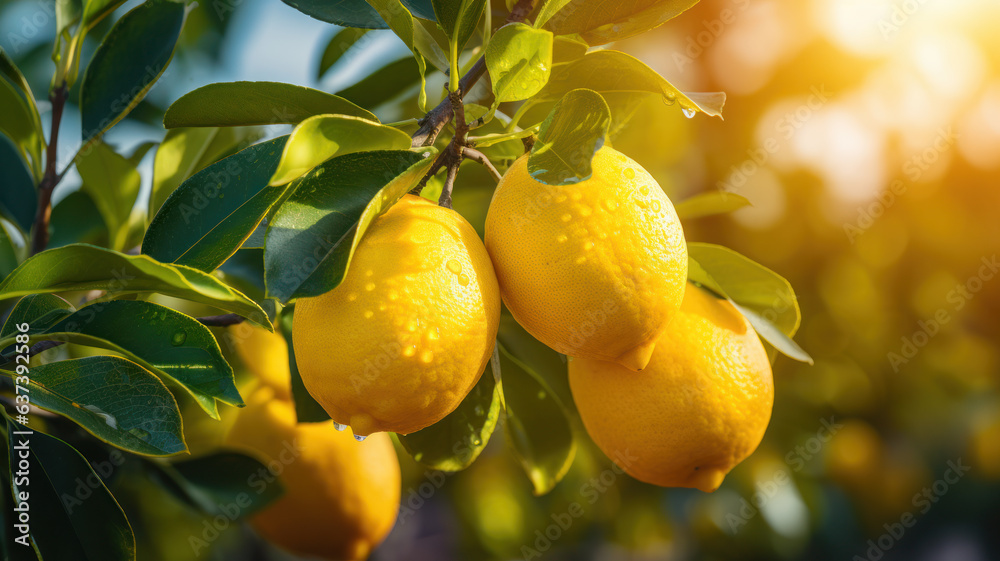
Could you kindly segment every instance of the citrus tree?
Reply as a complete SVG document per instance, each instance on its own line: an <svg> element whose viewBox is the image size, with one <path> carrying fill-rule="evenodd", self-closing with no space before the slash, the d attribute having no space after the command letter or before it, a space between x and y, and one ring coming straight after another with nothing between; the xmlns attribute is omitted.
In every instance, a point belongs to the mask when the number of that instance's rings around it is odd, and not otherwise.
<svg viewBox="0 0 1000 561"><path fill-rule="evenodd" d="M303 437L336 458L345 473L383 473L367 484L398 487L399 472L386 433L394 433L401 449L428 468L458 472L474 462L499 426L539 496L556 487L574 461L577 408L596 443L631 475L654 484L716 489L726 471L754 450L769 420L772 395L769 358L811 359L791 340L801 320L792 287L778 274L724 247L684 239L680 222L736 210L750 202L732 193L709 192L673 205L652 176L612 146L648 97L658 98L687 117L721 117L724 94L681 92L643 62L609 45L658 26L690 8L698 0L645 0L623 4L580 0L521 0L492 8L483 0L286 0L291 7L339 28L322 54L320 76L348 52L364 49L372 29L391 29L413 56L378 68L338 94L275 81L214 83L180 96L162 115L163 141L122 150L103 141L107 131L131 115L170 64L191 6L172 0L147 0L107 25L122 0L57 0L48 136L30 85L8 55L0 50L0 173L0 304L3 308L4 453L10 484L2 488L6 559L135 559L133 527L111 491L105 465L126 465L192 508L229 520L266 518L287 497L336 501L350 486L333 487L326 499L304 470L257 481L283 451L274 443ZM281 539L309 525L281 529L283 514L255 527L288 550L338 557L364 556L390 530L397 503L389 516L358 517L362 541L311 547L316 535ZM713 394L672 416L662 414L688 383L730 394L746 380L760 391L735 405ZM190 430L248 405L224 445L194 451ZM647 422L681 430L685 442L643 444ZM706 435L699 414L749 427L735 436ZM66 103L78 105L80 133L59 130ZM53 204L53 193L73 167L82 185ZM139 164L151 152L153 161L148 197L141 197ZM240 383L232 365L259 374L250 386ZM639 466L615 455L620 444L640 455ZM86 41L98 43L89 61L80 56ZM74 154L67 168L57 167L59 151ZM277 365L262 349L282 345ZM196 552L211 541L201 535L190 544ZM651 388L652 401L629 400ZM359 469L361 461L394 468ZM647 378L618 384L636 371Z"/></svg>

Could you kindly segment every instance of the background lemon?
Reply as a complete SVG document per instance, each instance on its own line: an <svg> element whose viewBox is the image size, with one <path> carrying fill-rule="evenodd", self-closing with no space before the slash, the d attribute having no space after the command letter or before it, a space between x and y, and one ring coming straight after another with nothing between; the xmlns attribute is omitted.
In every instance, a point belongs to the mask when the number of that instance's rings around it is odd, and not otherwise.
<svg viewBox="0 0 1000 561"><path fill-rule="evenodd" d="M374 547L381 542L392 528L399 508L401 477L397 458L389 436L385 434L374 435L363 442L356 442L349 433L336 431L332 422L296 424L293 402L277 396L271 387L262 387L248 398L227 438L229 446L248 452L268 464L279 477L286 492L283 496L251 518L251 524L265 538L295 553L337 560L366 558Z"/></svg>
<svg viewBox="0 0 1000 561"><path fill-rule="evenodd" d="M680 311L667 326L647 368L635 373L613 363L577 358L568 362L571 391L587 430L599 447L628 473L642 481L662 486L692 487L711 492L720 485L726 473L752 453L762 439L770 417L773 400L773 381L768 357L753 328L731 304L689 284Z"/></svg>
<svg viewBox="0 0 1000 561"><path fill-rule="evenodd" d="M475 230L457 213L409 194L374 221L358 247L343 284L324 295L297 301L293 327L297 365L307 390L338 423L350 425L355 434L366 435L380 430L407 434L433 424L455 409L479 379L492 353L499 322L500 303L497 282L489 257Z"/></svg>
<svg viewBox="0 0 1000 561"><path fill-rule="evenodd" d="M245 323L229 328L225 340L230 343L243 364L254 376L259 383L271 387L284 398L290 398L290 370L287 341L280 333L272 333L263 328Z"/></svg>
<svg viewBox="0 0 1000 561"><path fill-rule="evenodd" d="M566 355L615 361L635 371L646 366L659 333L681 303L687 274L687 256L684 235L673 206L659 185L639 164L607 146L594 154L592 178L574 185L550 186L535 181L528 173L526 156L514 163L504 176L489 207L485 229L486 245L496 270L504 302L518 322L541 342Z"/></svg>

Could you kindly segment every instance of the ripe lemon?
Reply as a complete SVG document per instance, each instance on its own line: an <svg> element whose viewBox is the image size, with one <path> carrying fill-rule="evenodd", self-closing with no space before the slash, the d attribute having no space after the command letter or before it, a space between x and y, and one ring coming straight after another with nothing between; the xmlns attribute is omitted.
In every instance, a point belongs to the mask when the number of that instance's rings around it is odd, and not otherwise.
<svg viewBox="0 0 1000 561"><path fill-rule="evenodd" d="M682 228L670 200L652 177L634 161L607 146L594 154L590 179L567 186L549 186L536 181L528 173L526 156L520 159L506 172L494 195L486 219L485 242L499 279L503 301L519 323L538 340L565 355L618 362L631 370L641 370L648 362L659 334L681 304L687 275L687 252Z"/></svg>
<svg viewBox="0 0 1000 561"><path fill-rule="evenodd" d="M489 257L473 227L455 212L409 194L373 222L357 249L343 284L321 296L297 301L293 325L293 341L298 369L306 388L336 422L350 426L357 436L385 430L407 434L433 424L455 409L477 382L491 356L499 323L500 303L497 282Z"/></svg>
<svg viewBox="0 0 1000 561"><path fill-rule="evenodd" d="M273 388L261 387L248 398L227 438L228 445L259 457L280 480L285 492L279 499L251 517L251 524L263 537L297 554L339 560L365 559L392 529L399 508L401 477L398 461L389 436L381 433L358 443L349 433L336 431L332 422L296 424L293 402L277 397Z"/></svg>
<svg viewBox="0 0 1000 561"><path fill-rule="evenodd" d="M282 335L270 332L263 328L246 324L240 324L229 329L226 338L231 344L240 360L254 376L260 384L273 388L285 399L290 398L290 369L287 343Z"/></svg>
<svg viewBox="0 0 1000 561"><path fill-rule="evenodd" d="M728 301L721 300L693 285L688 286L680 310L665 329L647 368L635 373L613 363L576 358L569 362L570 388L587 430L599 447L633 477L651 484L674 487L692 487L711 492L720 485L726 473L752 453L762 439L770 417L773 400L773 381L768 357L753 328Z"/></svg>

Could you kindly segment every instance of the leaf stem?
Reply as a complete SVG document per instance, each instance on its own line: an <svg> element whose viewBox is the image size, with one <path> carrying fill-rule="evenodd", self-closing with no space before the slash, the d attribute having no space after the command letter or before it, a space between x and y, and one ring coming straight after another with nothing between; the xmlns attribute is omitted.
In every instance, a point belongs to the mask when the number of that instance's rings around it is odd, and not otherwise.
<svg viewBox="0 0 1000 561"><path fill-rule="evenodd" d="M476 149L469 147L464 147L462 154L464 158L478 163L487 168L494 180L499 183L502 178L502 176L486 155Z"/></svg>
<svg viewBox="0 0 1000 561"><path fill-rule="evenodd" d="M541 124L537 124L524 130L502 133L489 134L477 137L473 136L468 138L470 146L483 147L488 147L510 140L522 139L530 136L538 132Z"/></svg>
<svg viewBox="0 0 1000 561"><path fill-rule="evenodd" d="M52 194L65 172L59 174L56 169L56 160L58 152L58 136L63 112L68 96L68 90L65 82L53 90L49 95L52 109L50 140L47 146L46 157L46 165L42 179L39 184L38 204L32 237L32 255L36 254L45 249L49 240L49 223L51 216L52 205L51 204Z"/></svg>

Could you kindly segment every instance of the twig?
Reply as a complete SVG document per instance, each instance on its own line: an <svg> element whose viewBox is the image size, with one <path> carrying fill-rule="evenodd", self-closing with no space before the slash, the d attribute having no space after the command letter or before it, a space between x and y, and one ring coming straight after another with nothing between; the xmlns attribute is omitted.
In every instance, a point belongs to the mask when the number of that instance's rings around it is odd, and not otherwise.
<svg viewBox="0 0 1000 561"><path fill-rule="evenodd" d="M201 317L196 318L199 322L206 326L213 327L222 327L240 324L247 319L237 314L230 313L221 315Z"/></svg>
<svg viewBox="0 0 1000 561"><path fill-rule="evenodd" d="M415 195L419 195L428 182L430 178L437 174L438 171L445 165L446 153L440 153L435 159L431 166L431 167L421 180L410 192Z"/></svg>
<svg viewBox="0 0 1000 561"><path fill-rule="evenodd" d="M440 133L451 120L453 115L450 99L446 98L420 121L420 127L412 137L412 147L420 147L433 145ZM466 74L460 79L458 91L464 96L486 72L486 65L485 56L479 58ZM506 23L523 22L534 9L535 0L519 0L507 18Z"/></svg>
<svg viewBox="0 0 1000 561"><path fill-rule="evenodd" d="M502 179L502 175L495 167L486 155L476 149L469 147L464 147L462 154L464 158L478 163L486 167L494 179L498 182Z"/></svg>
<svg viewBox="0 0 1000 561"><path fill-rule="evenodd" d="M38 205L36 216L34 222L34 232L32 236L32 255L36 254L45 249L49 240L48 228L52 209L51 200L54 189L63 176L56 169L56 160L58 152L58 138L61 120L68 95L67 87L64 83L50 94L50 100L52 107L51 131L46 153L46 164L43 177L39 184Z"/></svg>
<svg viewBox="0 0 1000 561"><path fill-rule="evenodd" d="M449 162L448 166L447 175L439 200L439 205L446 208L452 208L452 193L460 164L460 160L456 162L454 161Z"/></svg>

